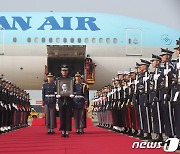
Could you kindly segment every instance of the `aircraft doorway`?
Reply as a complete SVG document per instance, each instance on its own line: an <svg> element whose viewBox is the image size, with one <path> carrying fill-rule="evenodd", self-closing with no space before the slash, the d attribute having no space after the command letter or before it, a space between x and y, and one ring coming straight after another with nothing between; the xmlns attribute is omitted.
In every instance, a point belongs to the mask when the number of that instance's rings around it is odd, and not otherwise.
<svg viewBox="0 0 180 154"><path fill-rule="evenodd" d="M85 60L86 46L72 45L74 46L64 45L48 45L47 48L48 53L48 57L47 62L48 72L51 72L56 77L60 75L60 66L64 64L68 65L70 68L70 75L73 76L74 76L76 72L79 72L84 75Z"/></svg>

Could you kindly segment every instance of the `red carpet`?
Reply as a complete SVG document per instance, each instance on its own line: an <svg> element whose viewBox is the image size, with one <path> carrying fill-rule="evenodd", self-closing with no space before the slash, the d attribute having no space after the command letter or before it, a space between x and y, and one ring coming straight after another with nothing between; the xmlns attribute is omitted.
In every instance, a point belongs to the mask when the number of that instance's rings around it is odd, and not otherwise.
<svg viewBox="0 0 180 154"><path fill-rule="evenodd" d="M116 133L100 128L93 126L90 119L87 120L87 128L84 135L77 135L74 130L70 133L70 138L61 138L60 133L56 128L56 134L52 135L46 135L46 129L43 125L45 121L42 119L34 119L32 127L25 128L12 132L6 134L0 135L0 154L113 154L117 153L128 154L134 153L141 154L168 154L162 150L164 149L133 149L131 148L133 141L139 141L133 138L123 135Z"/></svg>

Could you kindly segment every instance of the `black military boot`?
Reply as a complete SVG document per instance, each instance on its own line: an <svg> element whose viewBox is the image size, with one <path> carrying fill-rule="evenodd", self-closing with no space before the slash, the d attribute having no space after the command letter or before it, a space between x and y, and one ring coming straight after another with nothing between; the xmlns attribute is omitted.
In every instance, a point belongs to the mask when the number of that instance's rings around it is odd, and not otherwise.
<svg viewBox="0 0 180 154"><path fill-rule="evenodd" d="M65 137L69 138L69 132L67 130L65 133Z"/></svg>
<svg viewBox="0 0 180 154"><path fill-rule="evenodd" d="M132 135L133 135L135 138L138 133L138 130L135 130Z"/></svg>
<svg viewBox="0 0 180 154"><path fill-rule="evenodd" d="M142 130L140 130L138 134L137 133L136 137L140 138L144 137L144 134Z"/></svg>
<svg viewBox="0 0 180 154"><path fill-rule="evenodd" d="M51 130L51 134L55 134L55 132L53 128Z"/></svg>
<svg viewBox="0 0 180 154"><path fill-rule="evenodd" d="M163 140L162 132L161 134L157 134L157 136L151 141L156 142L162 142Z"/></svg>
<svg viewBox="0 0 180 154"><path fill-rule="evenodd" d="M124 129L122 132L123 134L127 134L128 130L125 126Z"/></svg>
<svg viewBox="0 0 180 154"><path fill-rule="evenodd" d="M63 130L62 129L61 136L62 137L66 137L65 131Z"/></svg>
<svg viewBox="0 0 180 154"><path fill-rule="evenodd" d="M129 128L128 132L126 133L130 136L134 135L133 134L132 129Z"/></svg>
<svg viewBox="0 0 180 154"><path fill-rule="evenodd" d="M48 129L48 130L47 134L51 134L51 129Z"/></svg>
<svg viewBox="0 0 180 154"><path fill-rule="evenodd" d="M151 133L146 133L148 134L143 137L140 139L147 140L151 140L152 138Z"/></svg>

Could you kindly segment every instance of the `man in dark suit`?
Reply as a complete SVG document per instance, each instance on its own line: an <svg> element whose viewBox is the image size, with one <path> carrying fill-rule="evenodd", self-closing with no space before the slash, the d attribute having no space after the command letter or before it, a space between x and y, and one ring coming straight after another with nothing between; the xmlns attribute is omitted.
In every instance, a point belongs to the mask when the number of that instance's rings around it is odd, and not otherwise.
<svg viewBox="0 0 180 154"><path fill-rule="evenodd" d="M69 131L72 131L72 99L73 95L69 96L65 96L57 95L59 108L60 122L60 129L62 132L62 137L69 137ZM57 78L57 82L59 80L65 80L70 78L69 75L69 67L67 65L63 65L61 68L61 76Z"/></svg>

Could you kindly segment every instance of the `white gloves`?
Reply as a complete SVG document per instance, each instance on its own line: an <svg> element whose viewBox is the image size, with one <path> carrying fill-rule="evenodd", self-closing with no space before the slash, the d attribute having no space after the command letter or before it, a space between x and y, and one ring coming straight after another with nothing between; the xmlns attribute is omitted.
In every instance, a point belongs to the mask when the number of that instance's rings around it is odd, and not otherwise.
<svg viewBox="0 0 180 154"><path fill-rule="evenodd" d="M60 95L56 95L56 98L60 98L62 96Z"/></svg>
<svg viewBox="0 0 180 154"><path fill-rule="evenodd" d="M136 86L139 82L138 80L135 80L134 84L135 83Z"/></svg>
<svg viewBox="0 0 180 154"><path fill-rule="evenodd" d="M130 82L128 82L128 86L130 87L132 83Z"/></svg>
<svg viewBox="0 0 180 154"><path fill-rule="evenodd" d="M172 70L170 69L166 70L165 68L164 72L164 76L168 75L168 73Z"/></svg>
<svg viewBox="0 0 180 154"><path fill-rule="evenodd" d="M70 97L73 98L74 96L75 95L71 94Z"/></svg>
<svg viewBox="0 0 180 154"><path fill-rule="evenodd" d="M143 82L147 82L148 78L149 80L149 75L148 77L143 77Z"/></svg>
<svg viewBox="0 0 180 154"><path fill-rule="evenodd" d="M158 79L160 75L161 74L154 74L154 80L158 80Z"/></svg>

